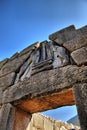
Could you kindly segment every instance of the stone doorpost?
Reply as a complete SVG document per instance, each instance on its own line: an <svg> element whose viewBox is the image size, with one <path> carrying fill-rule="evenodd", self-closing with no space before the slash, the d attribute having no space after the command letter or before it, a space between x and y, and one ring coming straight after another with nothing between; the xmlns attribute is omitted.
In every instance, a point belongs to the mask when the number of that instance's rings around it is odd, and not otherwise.
<svg viewBox="0 0 87 130"><path fill-rule="evenodd" d="M74 89L73 87L74 91L76 102L77 109L80 123L82 130L87 130L87 83L82 83L84 84L80 83L75 85L74 84Z"/></svg>
<svg viewBox="0 0 87 130"><path fill-rule="evenodd" d="M22 110L18 108L13 107L9 102L8 104L2 105L0 109L0 130L23 130L27 129L29 123L31 118L31 114L28 113L23 111L24 110Z"/></svg>

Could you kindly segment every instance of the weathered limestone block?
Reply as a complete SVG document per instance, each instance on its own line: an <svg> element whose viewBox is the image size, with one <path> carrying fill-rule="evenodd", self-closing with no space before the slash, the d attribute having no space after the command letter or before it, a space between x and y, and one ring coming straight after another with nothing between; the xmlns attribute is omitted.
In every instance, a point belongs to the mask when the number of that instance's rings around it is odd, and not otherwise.
<svg viewBox="0 0 87 130"><path fill-rule="evenodd" d="M77 35L81 35L79 36L83 35L86 35L87 33L87 25L85 26L84 26L79 29L77 29Z"/></svg>
<svg viewBox="0 0 87 130"><path fill-rule="evenodd" d="M35 48L39 47L40 42L36 42L34 43L28 47L27 47L20 52L19 55L20 56L21 56L34 50L35 50Z"/></svg>
<svg viewBox="0 0 87 130"><path fill-rule="evenodd" d="M8 103L9 104L2 105L0 109L0 130L12 130L13 126L13 123L14 119L13 121L14 116L14 112L13 107L12 105Z"/></svg>
<svg viewBox="0 0 87 130"><path fill-rule="evenodd" d="M60 128L56 126L54 130L60 130Z"/></svg>
<svg viewBox="0 0 87 130"><path fill-rule="evenodd" d="M32 122L33 126L37 128L38 129L44 130L42 129L44 129L43 125L44 127L44 117L40 114L33 114L31 122Z"/></svg>
<svg viewBox="0 0 87 130"><path fill-rule="evenodd" d="M18 108L14 108L11 104L7 103L9 104L5 104L1 106L0 111L0 130L23 130L27 129L29 123L31 119L31 114L23 111L24 110L22 110Z"/></svg>
<svg viewBox="0 0 87 130"><path fill-rule="evenodd" d="M13 60L19 56L19 53L17 52L11 56L10 60Z"/></svg>
<svg viewBox="0 0 87 130"><path fill-rule="evenodd" d="M49 39L61 45L62 44L65 42L70 40L74 38L76 34L76 31L74 25L72 25L59 31L54 33L49 36Z"/></svg>
<svg viewBox="0 0 87 130"><path fill-rule="evenodd" d="M35 50L34 57L35 57L34 60L34 64L32 70L32 74L35 74L42 71L51 69L60 67L65 66L69 64L71 64L70 58L69 54L65 48L54 43L55 42L49 42L45 41L41 43L40 47Z"/></svg>
<svg viewBox="0 0 87 130"><path fill-rule="evenodd" d="M27 130L32 130L33 129L32 118L31 119L31 120L28 125L26 129ZM35 127L34 126L34 128L35 128ZM36 128L36 130L37 130L37 129Z"/></svg>
<svg viewBox="0 0 87 130"><path fill-rule="evenodd" d="M53 43L52 42L48 42L47 44L46 42L46 51L47 59L53 59Z"/></svg>
<svg viewBox="0 0 87 130"><path fill-rule="evenodd" d="M85 26L81 28L76 30L74 26L75 25L72 25L66 28L61 30L54 33L49 36L49 39L55 42L60 45L66 42L70 41L75 38L78 37L82 36L83 35L87 35L87 26Z"/></svg>
<svg viewBox="0 0 87 130"><path fill-rule="evenodd" d="M41 72L45 70L49 70L53 68L52 61L52 59L49 59L47 60L43 62L43 61L34 66L33 65L32 71L32 75L36 74L37 73Z"/></svg>
<svg viewBox="0 0 87 130"><path fill-rule="evenodd" d="M55 46L54 49L54 54L53 67L54 68L60 67L70 64L69 61L69 56L65 48L60 46Z"/></svg>
<svg viewBox="0 0 87 130"><path fill-rule="evenodd" d="M55 124L55 130L59 130L59 129L61 126L61 122L57 120L55 120L54 124L55 122L54 126Z"/></svg>
<svg viewBox="0 0 87 130"><path fill-rule="evenodd" d="M75 130L79 130L79 127L77 126L72 125L74 124L70 124L66 122L58 121L60 120L55 120L49 117L43 115L39 113L34 113L36 114L32 114L32 118L31 121L30 121L28 126L26 130L69 130L75 128Z"/></svg>
<svg viewBox="0 0 87 130"><path fill-rule="evenodd" d="M44 118L44 130L54 130L54 123L50 120L49 120L46 118Z"/></svg>
<svg viewBox="0 0 87 130"><path fill-rule="evenodd" d="M40 62L46 60L46 46L45 48L47 42L48 43L47 41L46 41L44 41L40 43L41 53Z"/></svg>
<svg viewBox="0 0 87 130"><path fill-rule="evenodd" d="M25 64L22 64L19 71L16 76L15 82L16 84L19 80L23 81L27 76L29 78L31 74L32 65L33 61L32 63L33 58L32 53L29 58L23 63Z"/></svg>
<svg viewBox="0 0 87 130"><path fill-rule="evenodd" d="M15 105L22 109L31 113L35 113L38 112L52 109L60 107L60 106L73 105L75 104L75 100L73 95L72 88L68 88L68 89L63 90L59 92L53 92L53 94L51 93L46 93L46 96L45 93L42 97L42 95L37 97L37 96L30 99L29 100L29 96L28 96L28 100L26 100L27 98L25 97L26 99L23 100L23 102L20 102L20 100L16 102L15 101Z"/></svg>
<svg viewBox="0 0 87 130"><path fill-rule="evenodd" d="M16 107L15 109L14 107L14 114L15 112L14 117L13 129L11 130L29 130L28 127L28 125L30 121L32 116L31 115L31 114L24 111ZM32 130L31 128L30 130ZM7 130L7 129L6 128L6 130Z"/></svg>
<svg viewBox="0 0 87 130"><path fill-rule="evenodd" d="M68 122L65 126L66 129L70 130L71 128L74 129L75 129L75 126L74 125L70 123L69 125ZM78 129L77 128L77 130L78 130Z"/></svg>
<svg viewBox="0 0 87 130"><path fill-rule="evenodd" d="M39 47L35 50L34 55L34 62L33 63L32 74L36 74L37 73L48 69L52 69L52 59L53 61L51 52L50 47L48 41L44 41L40 43Z"/></svg>
<svg viewBox="0 0 87 130"><path fill-rule="evenodd" d="M0 78L0 88L2 88L2 90L3 90L12 85L13 85L15 77L15 72L11 72L13 73L10 73Z"/></svg>
<svg viewBox="0 0 87 130"><path fill-rule="evenodd" d="M76 100L76 104L78 112L79 119L80 121L81 129L83 130L87 130L87 83L79 83L77 84L76 84L73 86L75 98Z"/></svg>
<svg viewBox="0 0 87 130"><path fill-rule="evenodd" d="M44 95L45 93L49 93L48 94L53 92L57 92L67 88L72 87L72 85L78 82L83 82L87 81L87 75L86 77L87 70L87 66L82 67L78 67L73 65L71 65L64 67L55 69L53 70L46 71L39 73L36 75L31 76L30 79L27 79L22 82L17 82L19 83L15 84L9 88L5 91L4 91L2 99L3 104L4 103L9 102L23 98L26 95L30 95L29 98L31 99L39 95Z"/></svg>
<svg viewBox="0 0 87 130"><path fill-rule="evenodd" d="M71 55L71 56L77 65L83 65L87 64L87 46L85 47L83 47L77 50L72 52Z"/></svg>
<svg viewBox="0 0 87 130"><path fill-rule="evenodd" d="M20 56L19 57L12 60L11 60L4 65L0 71L0 77L11 72L13 72L18 71L18 70L20 67L25 61L28 57L29 57L30 53L26 53L28 54Z"/></svg>
<svg viewBox="0 0 87 130"><path fill-rule="evenodd" d="M35 57L34 55L34 64L37 64L39 62L40 56L40 51L38 50L37 49L34 53Z"/></svg>
<svg viewBox="0 0 87 130"><path fill-rule="evenodd" d="M70 52L72 52L82 47L87 46L87 34L85 35L78 36L74 38L73 39L68 41L63 44L64 47Z"/></svg>
<svg viewBox="0 0 87 130"><path fill-rule="evenodd" d="M30 64L27 68L23 75L22 75L20 79L22 82L25 78L29 78L31 76L32 68L32 64L34 63L30 63Z"/></svg>
<svg viewBox="0 0 87 130"><path fill-rule="evenodd" d="M38 130L37 128L34 127L32 127L32 130ZM31 129L28 129L31 130ZM40 130L40 129L39 129Z"/></svg>
<svg viewBox="0 0 87 130"><path fill-rule="evenodd" d="M60 130L68 130L63 126L61 126Z"/></svg>
<svg viewBox="0 0 87 130"><path fill-rule="evenodd" d="M3 65L7 63L9 59L7 58L2 61L0 61L0 70L3 66Z"/></svg>

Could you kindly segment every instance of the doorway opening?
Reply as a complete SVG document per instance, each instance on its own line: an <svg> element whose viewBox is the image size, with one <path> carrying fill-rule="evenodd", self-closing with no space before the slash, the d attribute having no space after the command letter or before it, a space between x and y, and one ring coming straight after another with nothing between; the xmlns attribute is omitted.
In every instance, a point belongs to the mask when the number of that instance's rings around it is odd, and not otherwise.
<svg viewBox="0 0 87 130"><path fill-rule="evenodd" d="M40 113L42 114L48 116L54 119L59 120L66 122L73 118L77 116L78 118L77 113L76 105L71 105L73 106L66 106L54 109L45 111ZM77 118L77 120L78 120L78 119Z"/></svg>

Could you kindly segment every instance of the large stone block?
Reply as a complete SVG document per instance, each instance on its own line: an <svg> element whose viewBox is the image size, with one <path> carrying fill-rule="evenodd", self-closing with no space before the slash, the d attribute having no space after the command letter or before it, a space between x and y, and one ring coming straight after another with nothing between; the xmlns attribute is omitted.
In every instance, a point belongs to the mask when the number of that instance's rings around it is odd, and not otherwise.
<svg viewBox="0 0 87 130"><path fill-rule="evenodd" d="M78 33L81 37L81 35L86 35L87 33L87 25L82 27L78 29L77 30L77 35Z"/></svg>
<svg viewBox="0 0 87 130"><path fill-rule="evenodd" d="M11 60L13 60L19 56L19 53L17 52L11 56L10 59Z"/></svg>
<svg viewBox="0 0 87 130"><path fill-rule="evenodd" d="M0 88L2 88L2 90L3 90L12 85L13 85L15 77L15 72L11 72L13 73L10 73L6 75L5 76L0 78Z"/></svg>
<svg viewBox="0 0 87 130"><path fill-rule="evenodd" d="M13 127L13 123L14 119L13 121L14 115L14 110L12 105L8 103L9 104L2 105L0 109L0 130L12 130Z"/></svg>
<svg viewBox="0 0 87 130"><path fill-rule="evenodd" d="M27 55L23 55L16 58L12 60L8 60L10 61L8 62L1 68L0 73L0 77L1 77L11 72L17 72L20 68L20 67L25 61L28 57L29 57L30 53L25 54Z"/></svg>
<svg viewBox="0 0 87 130"><path fill-rule="evenodd" d="M68 130L63 126L62 127L61 125L60 130Z"/></svg>
<svg viewBox="0 0 87 130"><path fill-rule="evenodd" d="M16 103L16 100L22 101L20 100L24 97L25 101L27 99L32 100L36 97L37 97L47 94L45 95L49 94L48 95L52 93L56 93L71 87L74 86L72 85L78 82L83 82L87 81L87 75L86 77L87 70L87 66L78 67L73 65L69 65L69 66L64 67L48 71L45 71L37 74L30 77L30 79L26 79L26 80L22 82L18 82L18 83L10 87L6 90L4 91L2 99L2 103L5 103L15 101ZM62 105L60 102L59 106L63 105L64 103L64 101ZM43 103L42 104L43 106Z"/></svg>
<svg viewBox="0 0 87 130"><path fill-rule="evenodd" d="M72 52L82 47L87 46L87 34L85 35L78 36L69 41L66 42L62 45L70 52Z"/></svg>
<svg viewBox="0 0 87 130"><path fill-rule="evenodd" d="M54 123L50 120L48 118L44 118L44 130L54 130Z"/></svg>
<svg viewBox="0 0 87 130"><path fill-rule="evenodd" d="M32 122L33 126L37 128L38 129L39 129L43 130L44 128L43 129L44 123L44 117L40 114L33 114L32 118Z"/></svg>
<svg viewBox="0 0 87 130"><path fill-rule="evenodd" d="M2 68L4 64L5 64L10 60L7 58L2 61L0 61L0 70Z"/></svg>
<svg viewBox="0 0 87 130"><path fill-rule="evenodd" d="M55 120L47 116L43 115L42 115L39 113L34 113L36 114L32 114L32 118L29 124L29 128L28 126L26 130L71 130L72 129L79 130L79 127L77 126L73 126L75 125L71 124L57 120ZM41 127L40 125L41 123Z"/></svg>
<svg viewBox="0 0 87 130"><path fill-rule="evenodd" d="M70 65L70 58L68 54L66 49L63 47L59 46L55 46L54 49L54 59L52 64L54 69L55 68L56 68L68 65L69 63Z"/></svg>
<svg viewBox="0 0 87 130"><path fill-rule="evenodd" d="M71 55L71 56L75 62L79 67L79 65L83 65L87 64L87 46L85 47L83 47L77 50L72 52Z"/></svg>
<svg viewBox="0 0 87 130"><path fill-rule="evenodd" d="M13 129L11 130L29 130L28 127L28 125L31 119L31 114L27 112L23 111L23 110L16 107L14 109L14 118Z"/></svg>
<svg viewBox="0 0 87 130"><path fill-rule="evenodd" d="M68 27L61 30L50 35L49 34L49 39L61 45L62 44L67 41L73 39L74 36L75 38L76 32L74 25L72 25Z"/></svg>
<svg viewBox="0 0 87 130"><path fill-rule="evenodd" d="M59 129L61 126L61 121L55 120L55 130L59 130Z"/></svg>
<svg viewBox="0 0 87 130"><path fill-rule="evenodd" d="M87 83L79 83L74 85L73 84L74 93L76 101L76 104L78 112L79 119L81 127L82 130L87 130Z"/></svg>
<svg viewBox="0 0 87 130"><path fill-rule="evenodd" d="M40 42L36 41L38 42L36 42L22 50L19 54L19 56L21 56L32 51L33 49L34 51L36 47L37 48L39 46Z"/></svg>

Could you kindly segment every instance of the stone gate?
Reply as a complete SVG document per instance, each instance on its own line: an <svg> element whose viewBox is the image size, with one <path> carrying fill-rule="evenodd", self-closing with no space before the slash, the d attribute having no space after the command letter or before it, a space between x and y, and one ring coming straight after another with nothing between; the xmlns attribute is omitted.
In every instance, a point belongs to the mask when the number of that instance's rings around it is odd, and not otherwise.
<svg viewBox="0 0 87 130"><path fill-rule="evenodd" d="M33 113L56 108L63 106L76 104L80 123L82 130L87 130L87 26L77 29L72 25L52 34L49 37L50 41L37 42L26 48L19 53L15 53L11 58L7 58L0 62L0 130L26 130L28 124L31 119Z"/></svg>

